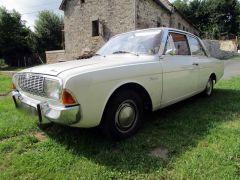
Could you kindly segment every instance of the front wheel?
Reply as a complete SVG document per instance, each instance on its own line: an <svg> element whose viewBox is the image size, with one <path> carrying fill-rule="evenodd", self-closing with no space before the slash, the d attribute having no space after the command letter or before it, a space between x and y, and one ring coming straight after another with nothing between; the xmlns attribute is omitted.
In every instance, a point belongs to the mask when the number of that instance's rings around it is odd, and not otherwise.
<svg viewBox="0 0 240 180"><path fill-rule="evenodd" d="M208 81L205 89L203 93L205 96L210 97L211 96L213 92L214 80L210 77Z"/></svg>
<svg viewBox="0 0 240 180"><path fill-rule="evenodd" d="M104 113L103 120L100 127L104 135L105 135L109 138L115 140L119 140L127 138L131 136L136 133L137 129L138 130L142 120L144 112L143 109L143 102L140 96L135 92L131 90L126 90L120 92L116 94L111 98L109 103L108 104Z"/></svg>

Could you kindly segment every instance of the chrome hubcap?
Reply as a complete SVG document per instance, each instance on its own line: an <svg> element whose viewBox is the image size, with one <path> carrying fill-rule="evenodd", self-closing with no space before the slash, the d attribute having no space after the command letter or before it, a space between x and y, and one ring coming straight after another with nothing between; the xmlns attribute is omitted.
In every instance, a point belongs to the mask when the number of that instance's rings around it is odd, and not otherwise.
<svg viewBox="0 0 240 180"><path fill-rule="evenodd" d="M126 131L130 129L134 124L136 120L138 115L137 111L137 107L135 103L133 101L129 100L126 100L128 101L123 102L119 107L116 113L115 120L117 126L120 131Z"/></svg>

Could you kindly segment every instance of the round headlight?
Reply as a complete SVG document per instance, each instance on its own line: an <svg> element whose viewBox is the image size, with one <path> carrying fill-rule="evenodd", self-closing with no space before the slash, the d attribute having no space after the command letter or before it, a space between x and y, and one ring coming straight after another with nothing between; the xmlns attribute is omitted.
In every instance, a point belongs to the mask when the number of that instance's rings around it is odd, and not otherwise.
<svg viewBox="0 0 240 180"><path fill-rule="evenodd" d="M58 100L62 99L61 98L61 93L62 89L59 81L51 79L46 78L44 82L44 92L46 96L46 97Z"/></svg>

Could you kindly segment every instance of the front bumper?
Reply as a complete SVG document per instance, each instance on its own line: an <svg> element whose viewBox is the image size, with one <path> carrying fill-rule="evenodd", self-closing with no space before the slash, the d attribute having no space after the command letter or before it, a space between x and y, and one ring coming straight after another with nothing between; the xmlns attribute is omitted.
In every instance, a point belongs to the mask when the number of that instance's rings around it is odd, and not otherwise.
<svg viewBox="0 0 240 180"><path fill-rule="evenodd" d="M57 123L71 126L79 122L81 118L80 109L80 105L77 105L69 107L52 105L49 101L42 101L36 100L22 94L18 91L14 91L13 90L12 95L16 108L22 109L29 112L32 112L38 115L39 122L42 124L53 122Z"/></svg>

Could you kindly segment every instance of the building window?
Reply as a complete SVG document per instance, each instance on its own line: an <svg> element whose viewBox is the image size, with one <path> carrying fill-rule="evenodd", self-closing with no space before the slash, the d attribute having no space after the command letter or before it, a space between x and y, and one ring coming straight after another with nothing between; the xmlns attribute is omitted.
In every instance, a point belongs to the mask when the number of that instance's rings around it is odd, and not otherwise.
<svg viewBox="0 0 240 180"><path fill-rule="evenodd" d="M178 23L178 29L181 29L181 23Z"/></svg>
<svg viewBox="0 0 240 180"><path fill-rule="evenodd" d="M185 26L183 26L183 31L185 31Z"/></svg>
<svg viewBox="0 0 240 180"><path fill-rule="evenodd" d="M81 0L82 5L84 2L85 4L85 0Z"/></svg>
<svg viewBox="0 0 240 180"><path fill-rule="evenodd" d="M186 28L186 31L189 32L189 30L190 29Z"/></svg>
<svg viewBox="0 0 240 180"><path fill-rule="evenodd" d="M95 36L99 36L99 20L94 20L96 21L92 21L92 36L95 37Z"/></svg>
<svg viewBox="0 0 240 180"><path fill-rule="evenodd" d="M161 20L162 19L158 17L157 22L157 27L161 27L162 25Z"/></svg>

